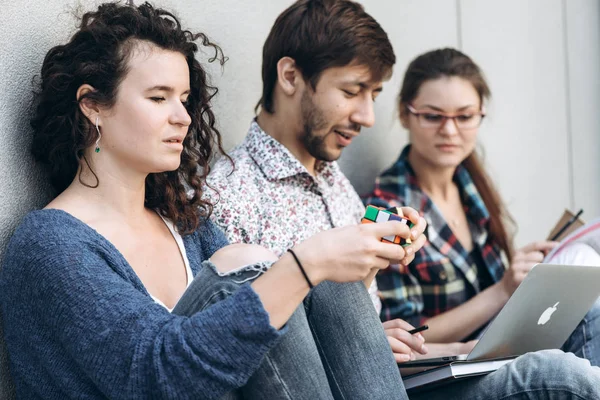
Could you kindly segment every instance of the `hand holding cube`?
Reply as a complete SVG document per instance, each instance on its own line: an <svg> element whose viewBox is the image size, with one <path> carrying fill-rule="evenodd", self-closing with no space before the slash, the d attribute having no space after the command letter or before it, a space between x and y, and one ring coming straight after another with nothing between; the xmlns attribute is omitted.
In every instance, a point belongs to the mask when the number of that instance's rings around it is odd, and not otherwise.
<svg viewBox="0 0 600 400"><path fill-rule="evenodd" d="M387 209L370 205L366 209L364 217L361 219L361 223L370 223L385 222L391 220L399 221L408 225L410 229L415 225L407 218L398 214L402 213L395 207ZM412 242L410 238L404 238L397 236L386 236L381 239L382 242L386 242L398 244L405 247L411 244Z"/></svg>

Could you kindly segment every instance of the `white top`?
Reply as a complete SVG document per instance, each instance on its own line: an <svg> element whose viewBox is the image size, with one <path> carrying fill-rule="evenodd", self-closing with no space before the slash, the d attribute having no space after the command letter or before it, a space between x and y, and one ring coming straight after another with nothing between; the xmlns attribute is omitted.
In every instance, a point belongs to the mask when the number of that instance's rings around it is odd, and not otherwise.
<svg viewBox="0 0 600 400"><path fill-rule="evenodd" d="M176 230L172 222L168 220L161 215L157 213L161 218L164 222L168 228L176 242L185 265L187 282L186 285L186 290L188 286L189 287L194 278L189 262L183 240L180 234ZM157 298L151 294L150 295L154 301L160 305L164 307L170 312L172 312L172 309L168 307L161 301Z"/></svg>
<svg viewBox="0 0 600 400"><path fill-rule="evenodd" d="M577 242L569 245L563 250L552 258L550 262L555 264L568 265L595 266L600 266L600 255L592 247L585 243Z"/></svg>

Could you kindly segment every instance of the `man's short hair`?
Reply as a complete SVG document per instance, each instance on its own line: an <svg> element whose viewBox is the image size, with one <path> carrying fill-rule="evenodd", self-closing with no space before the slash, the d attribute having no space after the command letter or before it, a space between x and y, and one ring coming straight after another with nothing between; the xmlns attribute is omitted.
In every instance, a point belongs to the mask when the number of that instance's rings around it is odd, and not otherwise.
<svg viewBox="0 0 600 400"><path fill-rule="evenodd" d="M262 67L263 93L258 105L270 113L274 113L273 97L277 79L277 64L280 59L287 56L294 59L304 78L315 89L322 72L328 68L345 66L351 64L364 65L369 68L375 80L381 80L390 73L395 61L394 51L386 33L372 16L366 13L362 5L350 0L298 0L279 15L263 47L263 60Z"/></svg>

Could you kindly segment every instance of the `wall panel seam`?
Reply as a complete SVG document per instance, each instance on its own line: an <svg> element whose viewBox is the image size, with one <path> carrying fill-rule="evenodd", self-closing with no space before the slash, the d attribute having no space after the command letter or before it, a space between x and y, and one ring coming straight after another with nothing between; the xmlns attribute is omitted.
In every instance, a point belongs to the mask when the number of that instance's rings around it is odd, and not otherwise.
<svg viewBox="0 0 600 400"><path fill-rule="evenodd" d="M570 85L571 85L570 62L568 26L567 9L566 0L561 0L563 27L563 42L565 77L565 102L567 145L567 159L568 171L567 175L569 182L568 181L569 192L570 208L574 210L575 204L575 187L574 170L575 172L573 149L573 136L571 90Z"/></svg>
<svg viewBox="0 0 600 400"><path fill-rule="evenodd" d="M457 45L458 49L462 51L463 50L462 35L462 22L461 13L462 15L461 8L461 0L456 0L456 18L457 26L456 24L457 34Z"/></svg>

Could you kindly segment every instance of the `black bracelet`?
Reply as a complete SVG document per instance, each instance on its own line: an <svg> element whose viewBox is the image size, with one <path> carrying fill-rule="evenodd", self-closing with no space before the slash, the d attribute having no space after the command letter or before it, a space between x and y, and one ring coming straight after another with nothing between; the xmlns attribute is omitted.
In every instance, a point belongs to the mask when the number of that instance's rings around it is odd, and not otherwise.
<svg viewBox="0 0 600 400"><path fill-rule="evenodd" d="M291 253L294 258L308 285L311 290L314 286L310 280L306 272L295 253L294 253L292 249L288 249L287 251Z"/></svg>

